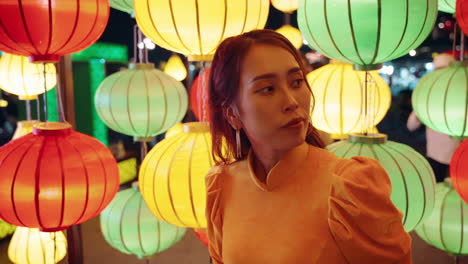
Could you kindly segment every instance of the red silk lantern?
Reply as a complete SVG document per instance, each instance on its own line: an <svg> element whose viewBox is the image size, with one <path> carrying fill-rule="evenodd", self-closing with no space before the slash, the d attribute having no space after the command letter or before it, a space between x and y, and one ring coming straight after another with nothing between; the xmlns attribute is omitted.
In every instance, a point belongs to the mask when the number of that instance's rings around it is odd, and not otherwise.
<svg viewBox="0 0 468 264"><path fill-rule="evenodd" d="M202 70L198 76L194 79L190 92L190 103L194 114L197 119L201 122L209 122L209 117L210 115L208 107L208 86L209 80L210 68L205 69L207 70Z"/></svg>
<svg viewBox="0 0 468 264"><path fill-rule="evenodd" d="M77 52L86 48L95 42L102 34L106 26L109 15L109 0L74 0L60 1L56 0L52 1L35 0L21 1L10 0L0 2L0 50L17 55L28 56L32 62L39 61L43 62L47 61L54 62L58 61L60 56Z"/></svg>
<svg viewBox="0 0 468 264"><path fill-rule="evenodd" d="M206 231L206 229L193 229L194 232L197 237L204 245L208 247L209 243L208 241L208 237Z"/></svg>
<svg viewBox="0 0 468 264"><path fill-rule="evenodd" d="M457 192L464 201L468 204L468 144L468 140L464 140L458 147L454 153L451 160L450 165L450 174L452 185Z"/></svg>
<svg viewBox="0 0 468 264"><path fill-rule="evenodd" d="M457 0L456 3L456 10L455 15L456 13L456 19L459 24L460 27L467 36L468 34L468 0Z"/></svg>
<svg viewBox="0 0 468 264"><path fill-rule="evenodd" d="M13 225L34 228L39 228L44 231L57 231L86 221L96 216L111 202L119 187L119 174L117 164L111 152L97 140L91 137L72 130L70 124L50 122L37 124L31 133L12 141L0 148L0 218Z"/></svg>

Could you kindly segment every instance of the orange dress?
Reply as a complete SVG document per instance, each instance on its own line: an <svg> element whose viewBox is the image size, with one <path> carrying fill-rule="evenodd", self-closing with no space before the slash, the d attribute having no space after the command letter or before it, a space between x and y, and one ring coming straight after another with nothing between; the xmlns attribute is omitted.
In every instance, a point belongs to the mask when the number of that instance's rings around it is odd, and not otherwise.
<svg viewBox="0 0 468 264"><path fill-rule="evenodd" d="M362 157L342 159L327 151L304 143L287 153L283 159L277 163L269 173L265 184L254 175L251 152L245 160L228 165L213 166L206 178L207 190L207 211L209 246L210 254L215 264L340 264L344 263L355 264L402 264L411 263L411 239L402 226L402 215L390 200L391 186L388 176L382 167L373 159Z"/></svg>

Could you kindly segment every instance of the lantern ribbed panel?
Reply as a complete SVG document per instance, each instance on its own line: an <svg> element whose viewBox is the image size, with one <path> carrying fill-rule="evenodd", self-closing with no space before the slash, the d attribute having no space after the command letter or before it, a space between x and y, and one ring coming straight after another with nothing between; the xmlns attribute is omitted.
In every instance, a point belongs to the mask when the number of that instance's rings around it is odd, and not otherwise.
<svg viewBox="0 0 468 264"><path fill-rule="evenodd" d="M364 88L365 72L359 71L354 71L350 64L338 62L334 62L318 69L308 74L307 79L314 95L315 105L311 114L312 120L312 124L319 129L328 132L335 138L345 138L347 134L354 132L361 132L365 129L369 129L379 123L383 118L389 109L391 101L391 95L390 88L376 71L369 71L374 81L375 85L369 86L369 95L372 89L373 96L372 105L370 99L368 102L368 115L373 117L373 122L369 123L370 127L364 127L365 111L363 101L365 98Z"/></svg>
<svg viewBox="0 0 468 264"><path fill-rule="evenodd" d="M54 0L45 1L41 0L31 0L27 1L13 0L8 1L2 1L0 4L0 20L2 25L0 28L0 50L10 53L19 55L36 57L33 60L42 61L58 61L58 56L66 55L77 52L86 48L95 42L102 34L106 26L109 15L109 5L108 0L68 0L66 1Z"/></svg>
<svg viewBox="0 0 468 264"><path fill-rule="evenodd" d="M10 224L0 219L0 240L10 235L15 231L16 227L16 226Z"/></svg>
<svg viewBox="0 0 468 264"><path fill-rule="evenodd" d="M457 0L438 0L438 10L444 12L448 13L453 14L455 13L456 1Z"/></svg>
<svg viewBox="0 0 468 264"><path fill-rule="evenodd" d="M186 228L176 227L157 219L150 211L146 205L139 191L135 190L133 187L119 192L109 206L100 214L101 231L106 241L114 248L126 254L133 254L140 258L147 257L161 252L169 248L182 239L186 231Z"/></svg>
<svg viewBox="0 0 468 264"><path fill-rule="evenodd" d="M286 13L291 13L298 9L299 4L299 0L271 0L272 6L279 10Z"/></svg>
<svg viewBox="0 0 468 264"><path fill-rule="evenodd" d="M18 227L13 235L8 248L8 256L11 261L16 264L54 264L60 262L65 256L67 252L67 240L62 231L54 232L40 232L39 229L34 228Z"/></svg>
<svg viewBox="0 0 468 264"><path fill-rule="evenodd" d="M331 151L340 157L346 158L350 158L354 156L363 156L375 159L383 166L390 178L392 189L391 199L394 204L403 214L403 222L405 230L409 232L430 215L434 206L434 194L435 182L433 172L429 164L424 157L411 148L405 145L391 141L381 144L374 144L352 143L345 141L341 141L327 146L327 149Z"/></svg>
<svg viewBox="0 0 468 264"><path fill-rule="evenodd" d="M433 211L429 218L416 228L416 232L424 241L433 246L454 255L468 255L468 205L460 198L455 190L446 182L436 184L436 189L435 206Z"/></svg>
<svg viewBox="0 0 468 264"><path fill-rule="evenodd" d="M302 34L298 29L290 25L283 25L283 26L276 30L275 31L281 34L287 38L294 46L297 49L301 48L302 44L303 46L303 41Z"/></svg>
<svg viewBox="0 0 468 264"><path fill-rule="evenodd" d="M136 137L149 137L158 135L164 132L178 122L182 120L187 110L188 102L188 97L184 85L173 78L152 66L152 68L137 69L131 69L112 74L105 79L98 88L95 95L95 106L98 114L104 123L112 129L123 134L130 135ZM150 64L140 64L135 67L146 66Z"/></svg>
<svg viewBox="0 0 468 264"><path fill-rule="evenodd" d="M134 1L132 0L109 0L110 6L115 9L128 13L133 16L134 12Z"/></svg>
<svg viewBox="0 0 468 264"><path fill-rule="evenodd" d="M164 221L177 226L195 228L206 228L205 208L206 198L205 177L210 168L214 165L211 153L211 137L207 123L189 123L184 125L184 131L176 134L159 142L148 154L141 165L140 172L140 186L142 195L151 211L160 219ZM192 131L188 132L186 131L188 125Z"/></svg>
<svg viewBox="0 0 468 264"><path fill-rule="evenodd" d="M453 154L450 164L450 175L453 187L458 193L463 200L468 203L468 141L464 140L458 147Z"/></svg>
<svg viewBox="0 0 468 264"><path fill-rule="evenodd" d="M209 84L210 68L207 68L198 75L193 82L190 91L190 103L194 114L197 119L202 122L209 122L210 118L210 114L208 102L209 96L208 94L209 92L208 86Z"/></svg>
<svg viewBox="0 0 468 264"><path fill-rule="evenodd" d="M439 132L453 136L468 136L468 68L463 66L460 62L452 62L449 67L437 70L422 77L415 88L412 97L412 104L418 118L428 127Z"/></svg>
<svg viewBox="0 0 468 264"><path fill-rule="evenodd" d="M264 28L269 11L269 0L198 0L192 1L178 0L174 1L158 0L135 0L135 12L137 23L144 34L148 37L157 45L169 50L189 56L212 56L220 42L228 37L236 35L256 29Z"/></svg>
<svg viewBox="0 0 468 264"><path fill-rule="evenodd" d="M119 185L119 177L117 164L111 152L101 143L96 139L72 130L68 125L67 128L38 130L12 141L0 148L0 186L2 186L0 193L0 218L14 225L35 228L50 231L60 230L86 221L96 216L109 204L116 193ZM62 123L48 123L50 127Z"/></svg>
<svg viewBox="0 0 468 264"><path fill-rule="evenodd" d="M373 65L392 60L404 55L421 44L432 30L437 16L437 0L403 0L381 1L355 0L346 1L326 0L301 0L298 9L298 20L299 28L312 49L316 49L327 57L359 65Z"/></svg>
<svg viewBox="0 0 468 264"><path fill-rule="evenodd" d="M466 34L464 35L468 34L468 0L456 0L456 8L455 12L456 16L456 19L460 27L463 31Z"/></svg>
<svg viewBox="0 0 468 264"><path fill-rule="evenodd" d="M4 53L0 59L0 88L5 91L12 94L18 95L20 99L34 99L38 95L44 93L44 66L41 64L30 63L27 57ZM46 90L50 90L55 86L57 81L55 64L47 63L45 67L46 79Z"/></svg>

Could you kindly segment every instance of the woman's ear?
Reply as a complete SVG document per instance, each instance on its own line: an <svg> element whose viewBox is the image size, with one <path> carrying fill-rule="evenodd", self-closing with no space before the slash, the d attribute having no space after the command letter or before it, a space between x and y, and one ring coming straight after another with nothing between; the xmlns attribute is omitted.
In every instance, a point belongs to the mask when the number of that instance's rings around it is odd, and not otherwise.
<svg viewBox="0 0 468 264"><path fill-rule="evenodd" d="M239 116L239 112L236 106L231 105L225 109L225 115L226 119L228 122L233 128L233 129L237 130L242 128L242 123Z"/></svg>

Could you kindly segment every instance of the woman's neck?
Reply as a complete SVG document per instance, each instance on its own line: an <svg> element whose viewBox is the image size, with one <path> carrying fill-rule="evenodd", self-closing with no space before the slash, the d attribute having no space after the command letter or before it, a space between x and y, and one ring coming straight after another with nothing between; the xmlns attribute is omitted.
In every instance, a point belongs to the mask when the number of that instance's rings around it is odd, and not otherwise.
<svg viewBox="0 0 468 264"><path fill-rule="evenodd" d="M262 182L266 183L267 176L271 170L283 157L289 150L281 151L270 148L266 148L252 147L253 152L254 156L254 170L257 177Z"/></svg>

